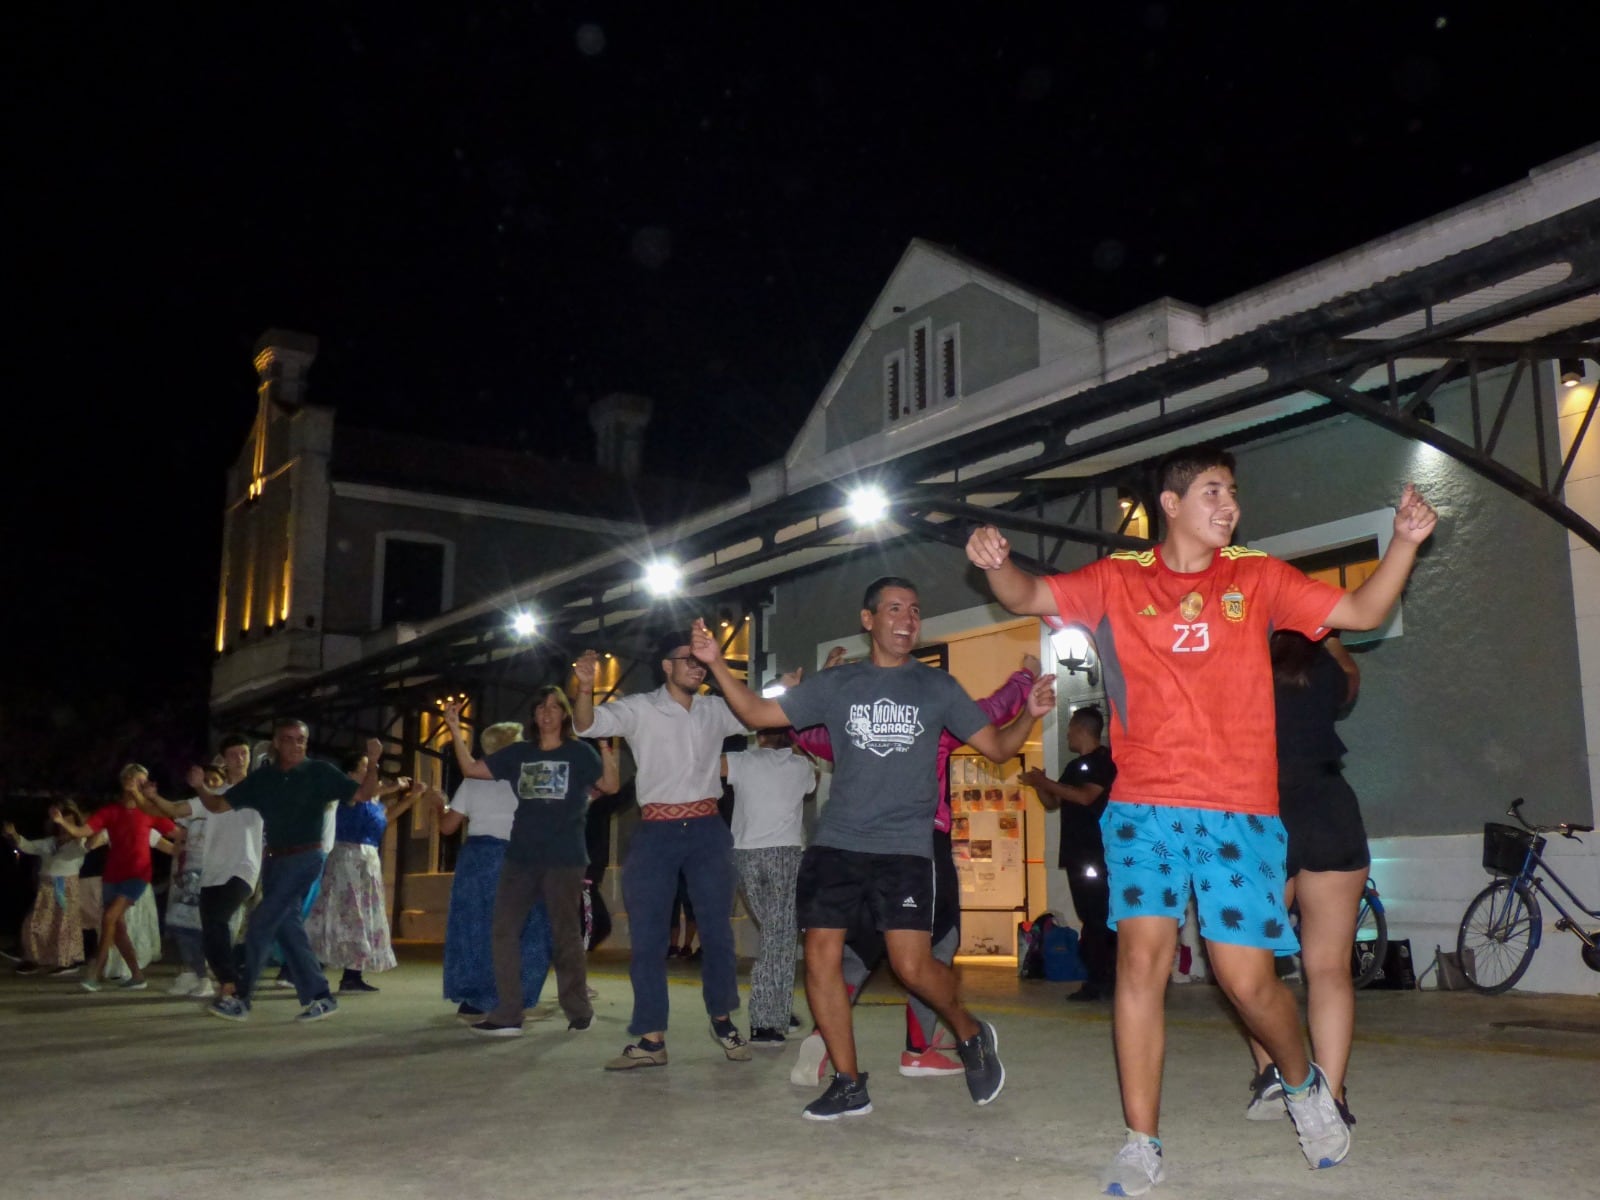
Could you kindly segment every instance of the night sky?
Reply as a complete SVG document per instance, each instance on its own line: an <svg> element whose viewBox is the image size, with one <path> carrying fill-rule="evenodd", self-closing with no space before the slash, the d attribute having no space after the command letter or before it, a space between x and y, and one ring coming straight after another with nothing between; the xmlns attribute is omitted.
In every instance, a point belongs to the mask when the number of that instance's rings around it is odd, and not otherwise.
<svg viewBox="0 0 1600 1200"><path fill-rule="evenodd" d="M1135 3L1014 6L389 4L349 17L349 6L139 6L85 20L34 4L13 15L7 69L13 95L11 272L22 313L11 320L3 702L13 728L19 705L51 707L60 732L98 696L204 712L224 473L253 417L252 342L269 325L305 330L322 339L310 395L350 423L591 459L585 404L612 389L646 393L658 402L645 462L654 473L735 483L785 449L911 237L941 241L1080 309L1110 317L1164 294L1208 304L1505 185L1600 136L1591 77L1597 6L1332 4L1247 7Z"/></svg>

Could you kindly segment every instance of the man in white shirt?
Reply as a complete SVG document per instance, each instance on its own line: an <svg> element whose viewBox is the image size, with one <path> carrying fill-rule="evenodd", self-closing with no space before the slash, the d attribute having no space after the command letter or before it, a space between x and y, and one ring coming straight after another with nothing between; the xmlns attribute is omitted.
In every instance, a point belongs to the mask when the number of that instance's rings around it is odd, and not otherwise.
<svg viewBox="0 0 1600 1200"><path fill-rule="evenodd" d="M798 930L796 922L795 892L803 845L803 801L816 787L817 770L811 761L794 752L785 730L762 730L757 732L757 748L724 756L724 773L735 794L732 828L734 861L748 909L760 927L760 949L751 973L750 1044L780 1049L785 1043L791 1015Z"/></svg>
<svg viewBox="0 0 1600 1200"><path fill-rule="evenodd" d="M638 1039L605 1065L610 1071L667 1065L666 1036L669 1008L665 962L671 909L681 871L697 916L702 949L702 991L714 1038L731 1061L749 1061L751 1050L730 1019L740 1004L731 918L735 882L731 834L718 813L722 741L746 729L720 697L699 694L707 671L690 653L690 635L679 631L660 640L657 655L664 685L651 693L625 697L596 708L592 699L598 655L588 650L577 661L578 694L574 706L574 730L584 738L627 737L637 763L636 791L642 817L623 866L623 897L631 925L630 975L635 1001L628 1032Z"/></svg>

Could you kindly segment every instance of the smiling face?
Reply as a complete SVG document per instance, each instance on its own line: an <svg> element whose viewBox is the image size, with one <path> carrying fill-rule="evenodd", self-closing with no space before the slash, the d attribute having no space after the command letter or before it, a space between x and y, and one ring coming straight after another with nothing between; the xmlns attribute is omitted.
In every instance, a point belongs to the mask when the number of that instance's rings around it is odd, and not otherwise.
<svg viewBox="0 0 1600 1200"><path fill-rule="evenodd" d="M917 644L920 636L920 607L916 591L903 587L892 586L883 588L879 594L876 610L861 609L862 628L869 634L873 647L873 661L879 665L897 665L905 660Z"/></svg>
<svg viewBox="0 0 1600 1200"><path fill-rule="evenodd" d="M669 687L691 695L697 692L705 681L707 672L706 667L691 656L690 647L687 643L673 649L669 655L661 660L661 669Z"/></svg>
<svg viewBox="0 0 1600 1200"><path fill-rule="evenodd" d="M562 701L563 697L555 691L547 691L536 703L532 711L532 719L540 741L547 744L560 740L566 736L566 724L570 719L570 710Z"/></svg>
<svg viewBox="0 0 1600 1200"><path fill-rule="evenodd" d="M1196 476L1181 497L1173 491L1164 491L1159 498L1168 523L1168 541L1177 543L1187 550L1216 550L1230 544L1240 517L1236 483L1232 471L1225 467L1213 467Z"/></svg>

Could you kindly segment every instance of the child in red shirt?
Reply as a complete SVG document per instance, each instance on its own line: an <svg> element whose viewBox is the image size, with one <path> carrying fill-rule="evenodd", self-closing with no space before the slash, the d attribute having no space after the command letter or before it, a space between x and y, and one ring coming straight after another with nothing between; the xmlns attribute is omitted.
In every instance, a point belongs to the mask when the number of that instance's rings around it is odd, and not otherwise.
<svg viewBox="0 0 1600 1200"><path fill-rule="evenodd" d="M126 990L141 990L148 986L126 926L126 912L150 885L152 873L150 830L166 835L177 829L173 821L146 811L140 804L144 789L150 785L147 769L137 764L126 765L120 773L121 791L115 801L91 814L81 826L57 812L55 822L72 837L91 837L103 831L111 839L102 876L102 928L95 959L80 986L89 991L99 991L108 956L114 945L128 965L132 975L119 986Z"/></svg>

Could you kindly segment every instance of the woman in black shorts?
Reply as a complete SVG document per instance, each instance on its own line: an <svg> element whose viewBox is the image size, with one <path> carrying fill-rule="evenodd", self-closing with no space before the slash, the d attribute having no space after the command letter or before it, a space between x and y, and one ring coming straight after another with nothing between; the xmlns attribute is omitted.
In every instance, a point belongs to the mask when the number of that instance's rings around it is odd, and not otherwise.
<svg viewBox="0 0 1600 1200"><path fill-rule="evenodd" d="M1308 1021L1315 1060L1323 1070L1347 1124L1355 1124L1345 1103L1345 1077L1352 1043L1355 1006L1350 960L1360 900L1371 860L1357 798L1342 774L1343 745L1333 725L1354 701L1359 690L1360 670L1335 635L1318 644L1296 633L1278 632L1271 639L1276 705L1280 815L1287 834L1285 905L1298 904L1302 963L1306 982ZM1267 1120L1285 1115L1278 1078L1262 1047L1251 1043L1258 1067L1247 1117Z"/></svg>

